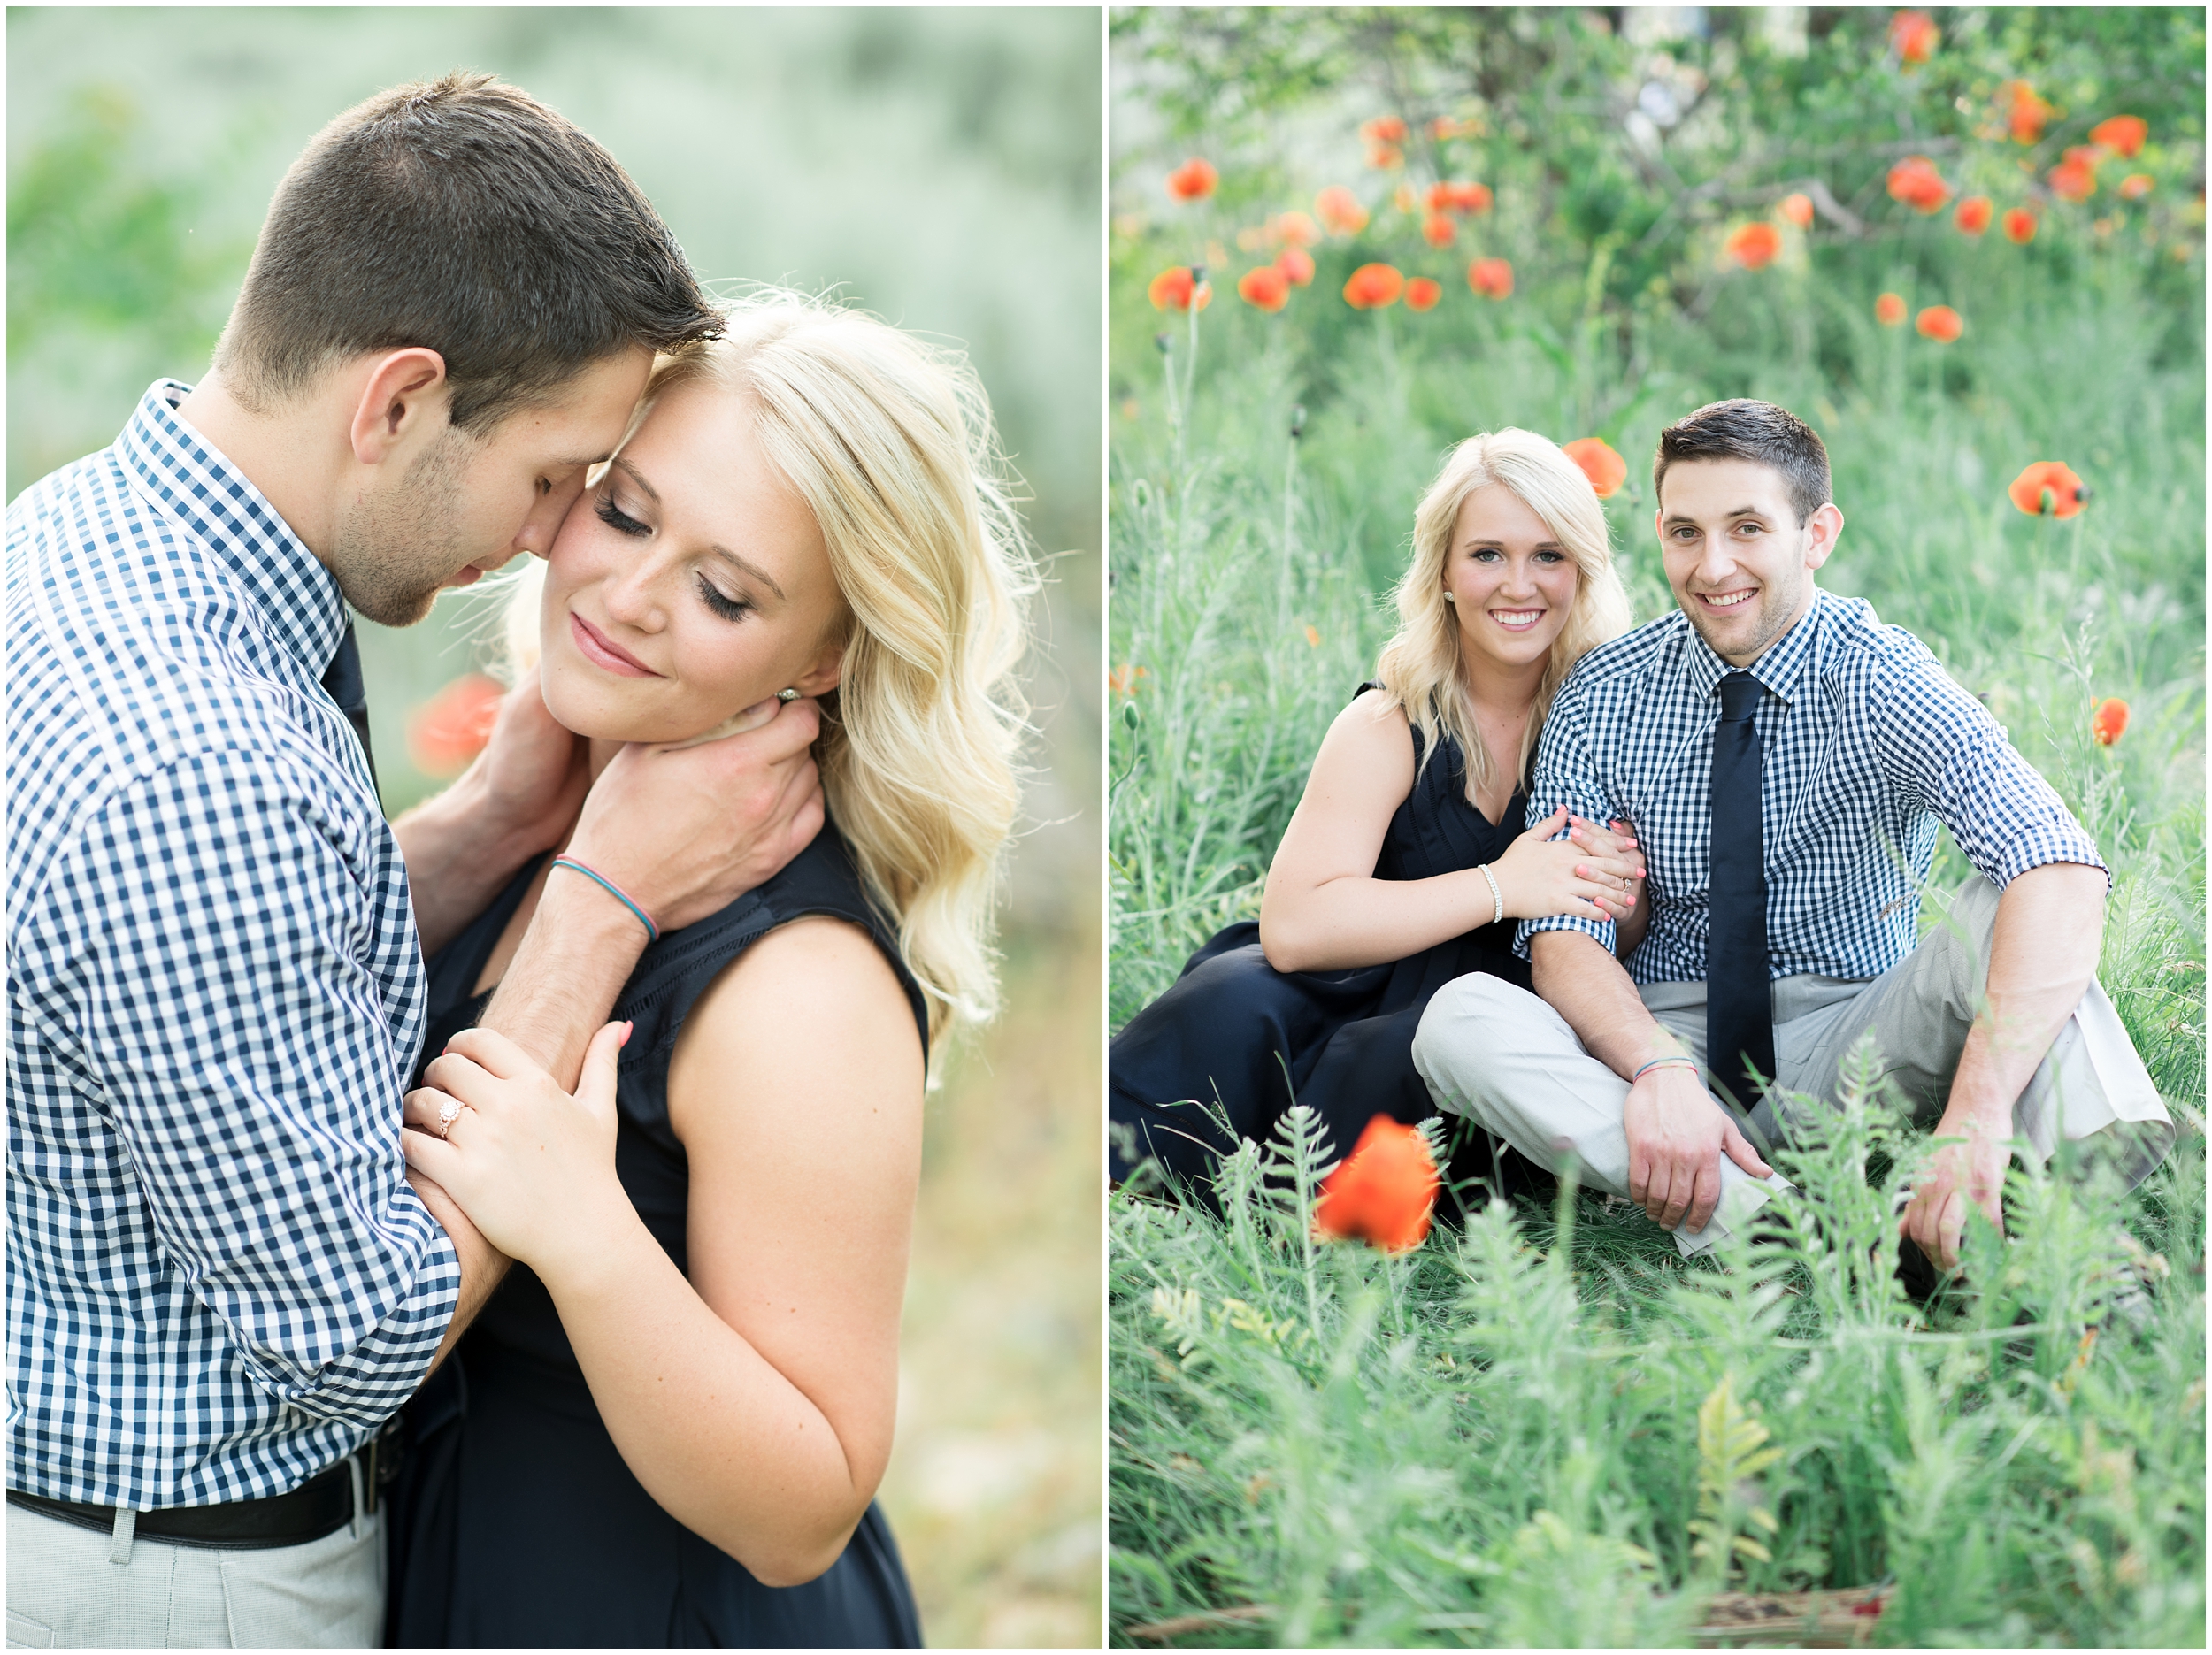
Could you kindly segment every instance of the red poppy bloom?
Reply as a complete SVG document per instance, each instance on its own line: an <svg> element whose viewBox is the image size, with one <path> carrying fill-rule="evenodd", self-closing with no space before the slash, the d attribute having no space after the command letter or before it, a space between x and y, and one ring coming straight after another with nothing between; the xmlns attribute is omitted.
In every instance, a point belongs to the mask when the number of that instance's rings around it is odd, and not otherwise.
<svg viewBox="0 0 2212 1655"><path fill-rule="evenodd" d="M1952 191L1941 177L1933 162L1926 157L1914 156L1897 163L1887 173L1886 185L1889 195L1926 215L1939 211L1949 200Z"/></svg>
<svg viewBox="0 0 2212 1655"><path fill-rule="evenodd" d="M2073 203L2084 202L2095 193L2097 187L2094 169L2085 162L2077 159L2067 159L2052 168L2047 175L2054 193L2062 199Z"/></svg>
<svg viewBox="0 0 2212 1655"><path fill-rule="evenodd" d="M1440 212L1454 210L1454 185L1442 181L1430 186L1422 197L1423 204L1430 212Z"/></svg>
<svg viewBox="0 0 2212 1655"><path fill-rule="evenodd" d="M1419 1245L1429 1231L1440 1177L1422 1132L1379 1113L1371 1119L1351 1154L1324 1180L1313 1218L1316 1233L1325 1237L1365 1239L1387 1252L1405 1252Z"/></svg>
<svg viewBox="0 0 2212 1655"><path fill-rule="evenodd" d="M2127 176L2119 186L2119 193L2124 200L2137 200L2150 193L2153 187L2153 180L2148 174L2134 173Z"/></svg>
<svg viewBox="0 0 2212 1655"><path fill-rule="evenodd" d="M1363 310L1386 307L1398 300L1404 287L1404 279L1400 272L1387 264L1371 263L1357 268L1348 280L1343 289L1343 299L1355 309Z"/></svg>
<svg viewBox="0 0 2212 1655"><path fill-rule="evenodd" d="M1588 437L1573 441L1563 445L1563 450L1587 476L1600 499L1609 498L1619 490L1626 479L1627 469L1624 458L1601 438Z"/></svg>
<svg viewBox="0 0 2212 1655"><path fill-rule="evenodd" d="M1359 129L1360 136L1371 145L1398 145L1403 143L1408 134L1408 128L1404 119L1395 117L1380 117L1363 123Z"/></svg>
<svg viewBox="0 0 2212 1655"><path fill-rule="evenodd" d="M2019 510L2029 515L2069 518L2080 513L2088 494L2081 479L2062 462L2044 461L2028 465L2008 488L2008 496Z"/></svg>
<svg viewBox="0 0 2212 1655"><path fill-rule="evenodd" d="M1901 63L1917 65L1929 61L1940 39L1940 29L1927 14L1916 11L1900 11L1893 15L1890 24L1890 41Z"/></svg>
<svg viewBox="0 0 2212 1655"><path fill-rule="evenodd" d="M1885 292L1878 296L1873 309L1878 324L1884 326L1901 326L1907 314L1907 303L1901 296L1893 292Z"/></svg>
<svg viewBox="0 0 2212 1655"><path fill-rule="evenodd" d="M1217 170L1203 158L1191 157L1167 176L1166 189L1175 200L1186 202L1207 198L1214 193L1218 180Z"/></svg>
<svg viewBox="0 0 2212 1655"><path fill-rule="evenodd" d="M1315 266L1312 257L1302 247L1287 246L1276 257L1275 264L1291 284L1301 287L1309 286L1314 279Z"/></svg>
<svg viewBox="0 0 2212 1655"><path fill-rule="evenodd" d="M1770 222L1755 221L1740 226L1728 235L1724 249L1727 256L1746 269L1757 270L1768 264L1779 253L1781 242L1778 231Z"/></svg>
<svg viewBox="0 0 2212 1655"><path fill-rule="evenodd" d="M2092 724L2093 736L2099 745L2112 746L2124 732L2129 721L2130 709L2126 701L2117 697L2105 699L2093 711Z"/></svg>
<svg viewBox="0 0 2212 1655"><path fill-rule="evenodd" d="M1502 258L1485 257L1471 261L1467 271L1468 284L1473 292L1489 298L1502 300L1510 295L1513 290L1513 271L1509 262Z"/></svg>
<svg viewBox="0 0 2212 1655"><path fill-rule="evenodd" d="M2007 104L2007 125L2010 135L2016 142L2032 144L2039 141L2045 126L2055 111L2024 80L2014 80L2001 87L1999 96Z"/></svg>
<svg viewBox="0 0 2212 1655"><path fill-rule="evenodd" d="M2014 208L2004 213L2001 221L2001 227L2008 239L2016 244L2024 245L2032 240L2036 233L2037 222L2034 214L2024 208Z"/></svg>
<svg viewBox="0 0 2212 1655"><path fill-rule="evenodd" d="M1310 247L1321 239L1321 231L1310 216L1302 211L1292 211L1277 215L1269 224L1267 234L1274 240L1294 247Z"/></svg>
<svg viewBox="0 0 2212 1655"><path fill-rule="evenodd" d="M1961 202L1955 214L1955 224L1959 230L1966 234L1978 237L1984 234L1991 222L1993 211L1993 203L1988 196L1977 195L1967 198Z"/></svg>
<svg viewBox="0 0 2212 1655"><path fill-rule="evenodd" d="M1814 217L1814 206L1809 197L1801 193L1792 193L1783 198L1777 207L1782 218L1801 230L1810 229Z"/></svg>
<svg viewBox="0 0 2212 1655"><path fill-rule="evenodd" d="M1189 267L1177 266L1162 272L1153 279L1148 287L1148 297L1155 309L1164 310L1187 311L1204 309L1210 302L1211 284L1196 282Z"/></svg>
<svg viewBox="0 0 2212 1655"><path fill-rule="evenodd" d="M1963 333L1963 320L1955 310L1947 305L1936 305L1921 310L1916 320L1916 330L1924 336L1941 343L1955 342Z"/></svg>
<svg viewBox="0 0 2212 1655"><path fill-rule="evenodd" d="M1439 182L1430 188L1425 195L1425 203L1431 211L1448 211L1480 215L1490 211L1494 203L1494 195L1488 187L1479 182L1460 180Z"/></svg>
<svg viewBox="0 0 2212 1655"><path fill-rule="evenodd" d="M503 697L501 686L485 676L471 672L450 681L415 709L407 725L407 747L416 768L429 777L455 776L466 768L488 743Z"/></svg>
<svg viewBox="0 0 2212 1655"><path fill-rule="evenodd" d="M1330 186L1322 189L1316 197L1315 206L1321 223L1332 234L1347 235L1355 234L1365 227L1369 220L1368 211L1350 190L1343 186Z"/></svg>
<svg viewBox="0 0 2212 1655"><path fill-rule="evenodd" d="M1366 154L1366 165L1374 170L1393 170L1403 165L1403 153L1397 146L1386 144L1373 144L1369 146Z"/></svg>
<svg viewBox="0 0 2212 1655"><path fill-rule="evenodd" d="M1240 297L1261 310L1272 314L1283 310L1289 295L1290 280L1278 265L1271 264L1249 270L1238 280L1237 290Z"/></svg>
<svg viewBox="0 0 2212 1655"><path fill-rule="evenodd" d="M1404 294L1405 303L1410 311L1424 312L1432 310L1440 300L1443 291L1440 284L1430 278L1417 276L1407 283Z"/></svg>
<svg viewBox="0 0 2212 1655"><path fill-rule="evenodd" d="M2091 130L2089 135L2092 142L2122 157L2131 158L2139 152L2147 138L2147 124L2139 117L2122 115L2107 119Z"/></svg>
<svg viewBox="0 0 2212 1655"><path fill-rule="evenodd" d="M1450 246L1455 238L1455 226L1450 216L1441 212L1430 212L1424 219L1422 232L1425 240L1432 247L1442 248Z"/></svg>

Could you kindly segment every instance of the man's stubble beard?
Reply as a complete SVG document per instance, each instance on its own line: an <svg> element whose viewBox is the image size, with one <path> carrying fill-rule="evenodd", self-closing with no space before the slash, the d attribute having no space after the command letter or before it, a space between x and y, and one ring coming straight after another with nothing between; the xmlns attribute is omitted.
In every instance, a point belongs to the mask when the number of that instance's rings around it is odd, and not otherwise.
<svg viewBox="0 0 2212 1655"><path fill-rule="evenodd" d="M365 502L338 525L327 563L349 607L368 619L392 627L411 627L428 617L439 591L472 560L471 550L453 539L460 511L463 475L474 444L465 434L449 428L434 446L414 462L396 489Z"/></svg>
<svg viewBox="0 0 2212 1655"><path fill-rule="evenodd" d="M1790 565L1795 575L1789 593L1786 609L1763 601L1761 608L1766 616L1762 628L1747 647L1733 646L1724 654L1722 646L1725 640L1709 633L1697 609L1678 599L1678 606L1711 651L1726 661L1730 654L1741 654L1755 661L1762 657L1801 617L1801 608L1809 609L1809 592L1814 584L1814 572L1802 565L1804 535L1801 533L1800 544ZM1770 581L1763 586L1763 598L1772 599L1778 595L1778 586Z"/></svg>

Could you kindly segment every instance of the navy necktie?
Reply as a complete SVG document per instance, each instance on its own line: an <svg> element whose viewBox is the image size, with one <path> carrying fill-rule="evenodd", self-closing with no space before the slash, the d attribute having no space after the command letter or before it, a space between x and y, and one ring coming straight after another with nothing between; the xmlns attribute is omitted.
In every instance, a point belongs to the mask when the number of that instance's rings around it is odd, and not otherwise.
<svg viewBox="0 0 2212 1655"><path fill-rule="evenodd" d="M349 617L336 651L320 683L350 724L359 741L374 784L377 780L366 706L365 686L353 624Z"/></svg>
<svg viewBox="0 0 2212 1655"><path fill-rule="evenodd" d="M1767 887L1764 870L1762 798L1763 753L1753 715L1764 689L1750 674L1738 670L1719 680L1722 712L1715 731L1710 788L1709 937L1708 949L1708 1065L1714 1082L1748 1111L1759 1100L1758 1085L1748 1070L1772 1079L1775 1065L1767 934Z"/></svg>

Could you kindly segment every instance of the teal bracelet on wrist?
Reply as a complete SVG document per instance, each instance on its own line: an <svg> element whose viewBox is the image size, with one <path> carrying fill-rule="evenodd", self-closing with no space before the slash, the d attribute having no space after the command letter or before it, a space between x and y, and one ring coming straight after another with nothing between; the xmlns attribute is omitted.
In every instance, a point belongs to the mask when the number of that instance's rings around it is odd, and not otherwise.
<svg viewBox="0 0 2212 1655"><path fill-rule="evenodd" d="M1656 1068L1671 1066L1686 1067L1694 1071L1700 1067L1694 1058L1680 1054L1674 1054L1650 1061L1635 1071L1632 1077L1632 1085L1645 1074Z"/></svg>
<svg viewBox="0 0 2212 1655"><path fill-rule="evenodd" d="M556 868L565 868L579 872L594 881L612 895L640 921L647 933L649 946L659 939L659 929L641 905L604 876L567 854L555 855L552 865Z"/></svg>

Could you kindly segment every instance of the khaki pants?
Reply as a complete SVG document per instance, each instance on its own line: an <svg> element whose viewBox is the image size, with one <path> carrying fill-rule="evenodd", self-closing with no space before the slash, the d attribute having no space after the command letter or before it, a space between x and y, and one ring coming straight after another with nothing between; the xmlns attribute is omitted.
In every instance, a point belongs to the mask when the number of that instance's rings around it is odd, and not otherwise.
<svg viewBox="0 0 2212 1655"><path fill-rule="evenodd" d="M320 1539L292 1547L208 1548L135 1537L127 1541L11 1504L7 1508L7 1644L9 1647L260 1648L381 1646L384 1599L382 1513L363 1517Z"/></svg>
<svg viewBox="0 0 2212 1655"><path fill-rule="evenodd" d="M1440 1109L1467 1116L1540 1165L1559 1168L1571 1153L1583 1183L1620 1197L1627 1194L1628 1153L1622 1116L1630 1084L1586 1051L1564 1019L1541 999L1494 977L1475 974L1448 984L1430 1002L1413 1042L1415 1064ZM1884 1073L1912 1104L1916 1125L1937 1122L1984 989L1999 893L1987 880L1969 880L1913 953L1882 977L1863 982L1801 975L1773 983L1777 1080L1781 1088L1834 1104L1842 1061L1863 1035L1875 1035ZM2016 1106L2015 1128L2039 1160L2047 1160L2060 1141L2100 1138L2101 1160L2131 1187L2163 1158L2174 1140L2175 1127L2108 998L2093 980ZM1744 1223L1785 1181L1754 1177L1723 1156L1721 1202L1703 1231L1674 1231L1681 1253L1699 1253ZM1706 984L1645 985L1639 992L1652 1015L1704 1061ZM1768 1098L1739 1123L1762 1148L1788 1142L1788 1124Z"/></svg>

